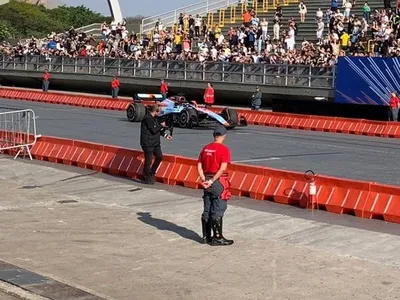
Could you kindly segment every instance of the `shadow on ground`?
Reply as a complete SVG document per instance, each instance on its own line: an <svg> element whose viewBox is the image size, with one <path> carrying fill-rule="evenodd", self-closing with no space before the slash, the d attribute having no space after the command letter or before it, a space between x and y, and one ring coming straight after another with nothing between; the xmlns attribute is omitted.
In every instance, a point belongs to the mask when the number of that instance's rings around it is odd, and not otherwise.
<svg viewBox="0 0 400 300"><path fill-rule="evenodd" d="M141 212L137 213L138 217L138 221L139 220L144 223L152 226L160 230L170 231L175 233L185 239L191 240L196 242L201 243L202 241L201 237L195 232L184 227L179 226L175 224L165 220L156 218L153 218L149 212Z"/></svg>

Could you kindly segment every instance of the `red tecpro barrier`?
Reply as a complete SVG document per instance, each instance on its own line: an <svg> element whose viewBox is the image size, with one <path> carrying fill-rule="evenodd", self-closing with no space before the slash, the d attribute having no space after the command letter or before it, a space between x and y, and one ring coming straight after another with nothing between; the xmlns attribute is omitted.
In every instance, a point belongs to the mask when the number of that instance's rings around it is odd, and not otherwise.
<svg viewBox="0 0 400 300"><path fill-rule="evenodd" d="M254 111L242 109L236 109L239 115L245 117L249 125L257 125L277 127L328 132L353 134L379 137L400 138L400 122L394 122L374 121L362 119L355 119L335 117L330 117L310 115L301 115L285 113L280 113L261 111ZM221 108L211 108L214 112L221 113Z"/></svg>
<svg viewBox="0 0 400 300"><path fill-rule="evenodd" d="M330 117L307 115L300 115L285 113L278 113L262 111L254 111L242 109L237 109L238 113L247 119L248 124L255 125L277 127L317 131L363 135L381 137L400 138L400 122L391 122L373 121L362 119L353 119L334 117ZM132 101L125 99L114 99L101 97L51 92L46 93L38 91L8 88L0 88L0 97L4 98L26 100L57 104L61 104L82 107L101 109L125 111ZM213 111L219 113L223 109L213 107ZM152 104L155 102L149 101L143 101L144 104Z"/></svg>
<svg viewBox="0 0 400 300"><path fill-rule="evenodd" d="M90 96L75 94L71 94L52 92L46 92L30 90L17 89L7 88L2 88L0 91L0 97L4 98L13 99L24 100L56 104L70 105L73 106L90 108L125 111L129 105L132 101L125 99L115 99L103 97Z"/></svg>
<svg viewBox="0 0 400 300"><path fill-rule="evenodd" d="M248 197L259 200L267 200L294 206L324 210L332 213L353 215L362 218L379 219L391 222L400 223L400 188L376 183L342 179L325 176L317 176L313 178L317 188L315 202L310 203L309 187L310 179L301 173L247 165L233 164L229 166L229 176L231 183L231 190L233 195ZM30 151L35 159L85 168L135 179L142 179L144 158L142 151L80 141L50 137L41 137ZM171 155L165 155L156 176L157 181L171 185L178 185L191 188L201 188L201 183L197 171L197 161L193 159ZM14 154L15 151L5 151L9 154Z"/></svg>

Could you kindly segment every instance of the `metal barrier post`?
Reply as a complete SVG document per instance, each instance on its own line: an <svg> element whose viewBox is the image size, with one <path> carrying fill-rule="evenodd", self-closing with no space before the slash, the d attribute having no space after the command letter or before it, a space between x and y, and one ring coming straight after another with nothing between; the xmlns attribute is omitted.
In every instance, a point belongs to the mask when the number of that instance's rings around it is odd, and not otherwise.
<svg viewBox="0 0 400 300"><path fill-rule="evenodd" d="M33 110L29 109L21 110L0 112L0 152L7 150L18 150L14 158L15 159L20 155L22 151L26 151L31 161L33 159L31 153L30 147L36 143L38 136L36 132L36 116Z"/></svg>

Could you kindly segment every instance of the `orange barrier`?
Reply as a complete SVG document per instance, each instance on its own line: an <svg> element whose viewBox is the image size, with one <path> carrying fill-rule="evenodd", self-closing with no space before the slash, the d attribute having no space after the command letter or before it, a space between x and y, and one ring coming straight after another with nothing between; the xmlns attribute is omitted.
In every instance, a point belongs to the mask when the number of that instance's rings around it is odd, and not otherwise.
<svg viewBox="0 0 400 300"><path fill-rule="evenodd" d="M31 101L75 106L82 107L99 109L116 110L124 111L132 101L124 99L115 99L103 97L89 96L80 95L74 94L70 94L50 92L45 93L40 91L25 90L8 88L6 89L2 88L0 91L0 97L10 99L27 100Z"/></svg>
<svg viewBox="0 0 400 300"><path fill-rule="evenodd" d="M309 182L302 173L279 170L269 168L236 164L231 164L229 168L229 176L231 183L231 191L233 195L248 197L259 200L267 200L279 203L306 208L313 208L339 214L348 214L363 218L384 220L390 222L400 223L400 188L376 183L342 179L325 176L318 176L314 177L317 190L315 203L310 203L309 188ZM144 158L142 151L80 141L50 137L41 137L30 151L35 159L76 166L135 179L142 179ZM199 189L201 185L200 179L197 173L196 160L179 156L165 155L157 173L156 180L166 184ZM15 152L5 151L11 155Z"/></svg>
<svg viewBox="0 0 400 300"><path fill-rule="evenodd" d="M252 111L241 109L237 109L238 114L247 118L248 125L258 125L306 130L339 133L353 134L379 137L400 138L400 123L396 122L373 121L362 119L355 119L335 117L330 117L310 115L301 115L285 113L279 113L260 111ZM221 108L212 108L213 111L217 113L221 112Z"/></svg>
<svg viewBox="0 0 400 300"><path fill-rule="evenodd" d="M400 124L397 122L391 122L373 121L362 119L350 119L346 118L291 114L287 113L279 113L260 111L254 111L242 109L237 109L239 115L246 117L248 124L253 125L266 126L297 129L338 133L354 134L381 137L400 138ZM124 111L132 101L124 99L114 99L103 97L89 96L74 94L57 93L53 92L44 93L40 91L6 88L0 88L0 97L4 98L26 100L91 108ZM215 112L220 113L222 108L211 108ZM152 101L143 101L144 104L152 104Z"/></svg>

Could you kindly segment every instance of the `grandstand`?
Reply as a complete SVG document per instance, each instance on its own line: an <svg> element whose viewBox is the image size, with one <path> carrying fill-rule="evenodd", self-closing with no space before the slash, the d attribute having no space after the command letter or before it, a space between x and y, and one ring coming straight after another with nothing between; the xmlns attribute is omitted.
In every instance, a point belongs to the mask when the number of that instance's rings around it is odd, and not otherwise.
<svg viewBox="0 0 400 300"><path fill-rule="evenodd" d="M288 21L292 16L295 20L298 28L297 37L297 43L304 38L311 42L317 41L316 34L316 13L319 8L324 12L324 22L325 20L325 12L330 6L330 1L323 3L319 0L308 0L304 1L307 7L307 13L305 23L300 23L299 4L299 0L256 0L246 1L239 3L240 1L225 0L221 1L215 0L201 2L165 13L144 19L142 25L142 32L151 35L155 25L158 20L162 21L164 25L172 29L175 25L180 12L194 15L198 13L205 18L208 28L213 28L218 24L222 29L222 34L226 35L231 27L236 27L242 24L242 14L244 10L253 8L261 22L264 17L269 23L269 32L272 32L273 21L277 7L281 7L283 11L283 24L286 25ZM357 1L355 7L350 11L357 16L362 17L362 8L365 1ZM371 11L382 8L382 1L374 0L368 1ZM325 25L325 35L328 32ZM343 11L340 3L339 10Z"/></svg>

